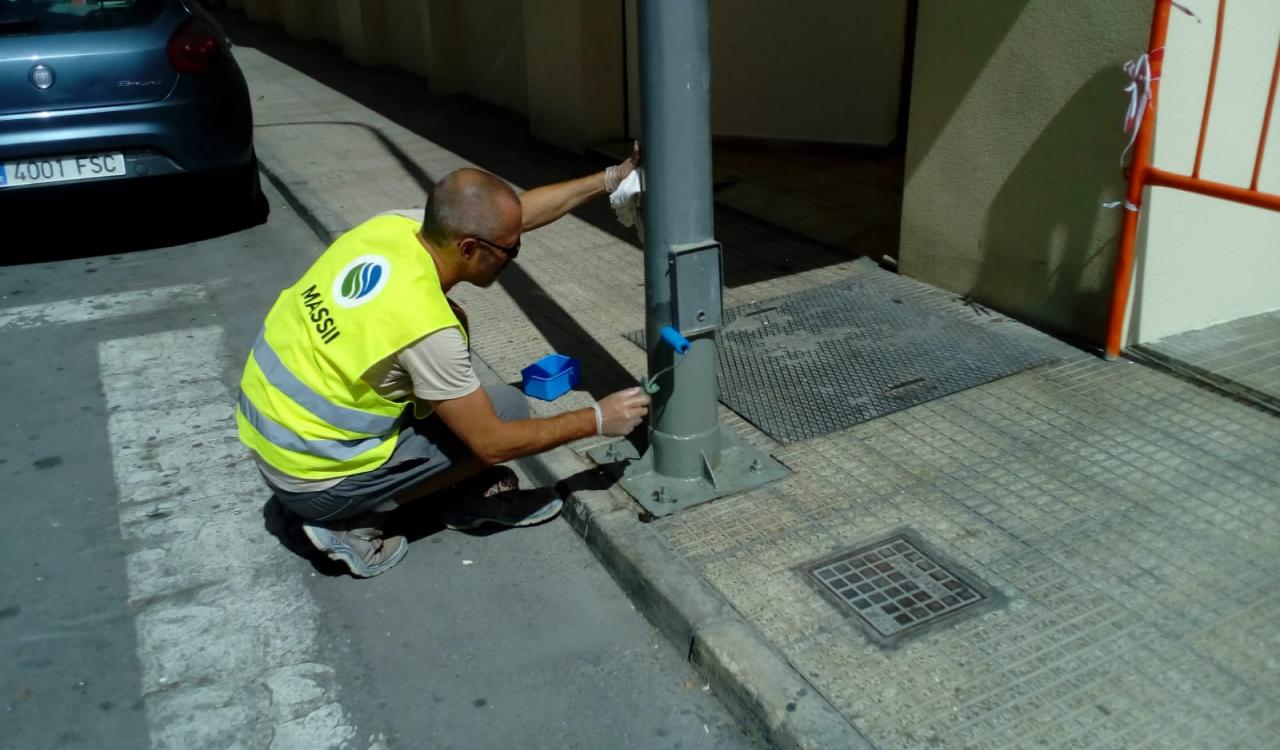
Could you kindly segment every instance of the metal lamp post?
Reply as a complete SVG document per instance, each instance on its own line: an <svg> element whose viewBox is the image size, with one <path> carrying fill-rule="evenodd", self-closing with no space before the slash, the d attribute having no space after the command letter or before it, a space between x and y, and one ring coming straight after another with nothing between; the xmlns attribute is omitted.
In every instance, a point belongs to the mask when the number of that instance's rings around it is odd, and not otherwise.
<svg viewBox="0 0 1280 750"><path fill-rule="evenodd" d="M721 246L714 240L710 122L710 66L707 0L641 0L638 7L645 186L642 209L645 248L646 342L650 373L666 372L657 379L649 424L649 449L638 457L628 443L616 443L591 452L596 461L613 466L625 465L619 483L653 514L660 515L783 477L787 470L768 456L746 446L720 424L717 416L716 333L722 318ZM672 328L690 342L687 352L679 354L662 337L663 328Z"/></svg>

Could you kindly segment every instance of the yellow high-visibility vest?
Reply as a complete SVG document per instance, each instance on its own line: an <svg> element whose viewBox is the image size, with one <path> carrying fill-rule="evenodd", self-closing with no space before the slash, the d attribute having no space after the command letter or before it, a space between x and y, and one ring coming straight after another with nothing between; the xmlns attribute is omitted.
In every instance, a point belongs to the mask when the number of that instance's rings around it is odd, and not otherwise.
<svg viewBox="0 0 1280 750"><path fill-rule="evenodd" d="M373 365L424 336L452 326L466 334L442 291L432 257L417 239L418 223L404 217L390 215L373 218L344 234L326 250L296 284L282 292L267 315L264 328L247 361L241 381L236 418L241 441L277 470L301 479L326 479L370 471L385 463L395 447L406 403L381 397L361 376Z"/></svg>

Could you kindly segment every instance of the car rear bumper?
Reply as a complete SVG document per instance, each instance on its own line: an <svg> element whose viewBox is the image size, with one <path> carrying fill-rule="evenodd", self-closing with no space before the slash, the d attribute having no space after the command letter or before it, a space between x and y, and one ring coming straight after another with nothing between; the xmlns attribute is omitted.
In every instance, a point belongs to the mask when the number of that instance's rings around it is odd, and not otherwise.
<svg viewBox="0 0 1280 750"><path fill-rule="evenodd" d="M34 158L118 151L125 155L127 174L132 177L217 171L247 165L252 157L252 121L247 97L214 102L172 95L158 102L102 108L68 110L0 116L0 163ZM32 188L7 188L4 190L23 190Z"/></svg>
<svg viewBox="0 0 1280 750"><path fill-rule="evenodd" d="M20 187L0 188L0 216L12 217L14 226L56 225L68 216L80 216L91 207L95 218L143 222L196 208L203 214L236 213L259 193L256 162L251 158L250 162L243 166L199 172L149 173L141 177L117 178L46 183Z"/></svg>

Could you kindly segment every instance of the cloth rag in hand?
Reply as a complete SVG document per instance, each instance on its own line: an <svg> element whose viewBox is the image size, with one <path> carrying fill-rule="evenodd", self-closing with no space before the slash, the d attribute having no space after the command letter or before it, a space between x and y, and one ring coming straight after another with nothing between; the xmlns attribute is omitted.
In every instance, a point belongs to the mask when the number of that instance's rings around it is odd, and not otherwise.
<svg viewBox="0 0 1280 750"><path fill-rule="evenodd" d="M621 182L616 190L609 194L609 202L621 224L628 227L637 226L639 222L640 197L643 191L641 169L636 169Z"/></svg>

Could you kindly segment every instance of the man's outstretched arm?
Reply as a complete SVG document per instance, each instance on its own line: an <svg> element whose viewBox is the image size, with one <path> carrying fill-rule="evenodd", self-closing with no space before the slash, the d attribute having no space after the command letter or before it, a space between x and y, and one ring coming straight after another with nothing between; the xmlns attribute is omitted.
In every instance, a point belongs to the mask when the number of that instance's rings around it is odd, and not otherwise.
<svg viewBox="0 0 1280 750"><path fill-rule="evenodd" d="M639 162L639 148L637 144L630 157L615 167L583 177L532 189L520 195L523 212L523 231L527 232L553 222L592 197L612 190L635 169Z"/></svg>
<svg viewBox="0 0 1280 750"><path fill-rule="evenodd" d="M593 435L622 436L630 433L648 413L649 397L638 387L615 393L599 401L602 428L598 431L595 409L582 409L544 418L500 421L488 395L482 387L463 397L435 402L435 411L447 426L472 452L483 463L490 465L543 452L575 440Z"/></svg>

